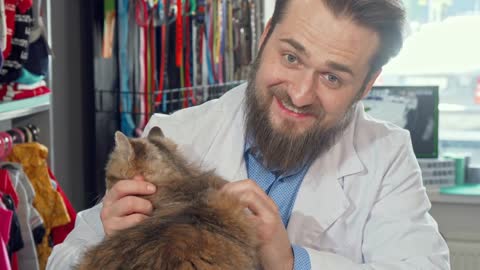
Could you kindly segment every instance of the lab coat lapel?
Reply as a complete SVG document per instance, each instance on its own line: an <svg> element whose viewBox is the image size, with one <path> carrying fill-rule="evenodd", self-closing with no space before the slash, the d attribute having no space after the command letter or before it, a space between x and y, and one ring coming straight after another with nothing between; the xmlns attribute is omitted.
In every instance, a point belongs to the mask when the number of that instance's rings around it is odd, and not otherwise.
<svg viewBox="0 0 480 270"><path fill-rule="evenodd" d="M328 230L331 225L349 208L350 203L343 190L337 178L334 159L326 155L322 158L319 158L312 164L301 185L295 201L287 230L293 243L299 243L303 241L303 244L309 244L304 242L306 239L318 239L319 235Z"/></svg>
<svg viewBox="0 0 480 270"><path fill-rule="evenodd" d="M214 169L217 174L229 181L233 181L245 179L247 178L247 174L245 162L243 157L245 140L244 135L245 130L244 125L244 102L242 101L236 110L231 111L231 108L227 108L225 114L224 121L210 148L201 163L203 167Z"/></svg>
<svg viewBox="0 0 480 270"><path fill-rule="evenodd" d="M340 217L351 207L350 202L343 189L343 181L345 177L351 175L364 171L365 169L354 147L354 139L356 118L361 114L357 105L354 120L345 131L341 139L327 152L318 158L313 162L304 178L299 190L292 212L287 230L293 243L309 241L308 239L315 239L324 232Z"/></svg>

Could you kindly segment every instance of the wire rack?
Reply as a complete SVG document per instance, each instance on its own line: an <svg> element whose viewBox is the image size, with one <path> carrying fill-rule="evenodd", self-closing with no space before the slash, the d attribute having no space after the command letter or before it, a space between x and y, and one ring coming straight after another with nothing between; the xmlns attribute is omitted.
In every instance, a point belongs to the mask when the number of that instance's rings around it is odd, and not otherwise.
<svg viewBox="0 0 480 270"><path fill-rule="evenodd" d="M245 82L246 81L234 81L230 82L210 85L205 85L189 87L159 90L151 92L134 91L128 92L122 92L118 90L95 90L95 109L96 113L111 113L116 114L123 113L127 113L135 115L153 114L158 112L163 113L172 113L177 110L201 104L212 99L218 98L231 89ZM125 108L121 99L128 99L130 104L129 108Z"/></svg>

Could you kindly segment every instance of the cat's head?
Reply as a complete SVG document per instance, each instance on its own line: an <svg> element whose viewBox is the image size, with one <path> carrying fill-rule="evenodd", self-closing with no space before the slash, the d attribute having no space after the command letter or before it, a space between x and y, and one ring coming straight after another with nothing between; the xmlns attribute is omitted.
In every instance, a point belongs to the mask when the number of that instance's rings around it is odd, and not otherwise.
<svg viewBox="0 0 480 270"><path fill-rule="evenodd" d="M111 154L106 167L106 184L108 189L119 180L131 179L137 175L142 175L146 177L152 175L162 167L165 167L166 162L176 153L176 146L172 141L165 137L162 131L159 127L153 127L145 138L129 138L119 131L115 132L115 147Z"/></svg>

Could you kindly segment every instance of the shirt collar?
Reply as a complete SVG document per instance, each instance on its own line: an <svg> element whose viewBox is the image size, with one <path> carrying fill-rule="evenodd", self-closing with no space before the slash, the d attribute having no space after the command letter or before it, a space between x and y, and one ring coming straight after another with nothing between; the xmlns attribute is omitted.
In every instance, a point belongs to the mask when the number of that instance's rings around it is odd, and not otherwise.
<svg viewBox="0 0 480 270"><path fill-rule="evenodd" d="M250 135L251 136L246 136L244 150L244 155L246 160L249 156L256 159L260 164L263 164L263 159L261 153L257 151L253 151L254 145L254 140L252 136ZM271 173L277 176L286 177L287 177L298 174L298 173L302 172L308 168L311 163L307 163L307 164L293 170L293 171L285 173L281 173L280 171L276 170L272 170L268 169Z"/></svg>

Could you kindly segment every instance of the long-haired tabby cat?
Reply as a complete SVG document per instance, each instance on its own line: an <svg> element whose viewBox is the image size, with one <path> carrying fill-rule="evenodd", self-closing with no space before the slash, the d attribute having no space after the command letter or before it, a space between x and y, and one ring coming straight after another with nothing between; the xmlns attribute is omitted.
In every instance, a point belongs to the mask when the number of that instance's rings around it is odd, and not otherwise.
<svg viewBox="0 0 480 270"><path fill-rule="evenodd" d="M146 138L130 139L120 132L115 133L116 144L106 168L106 178L107 190L120 179L130 179L136 175L143 175L145 180L157 185L157 193L145 197L151 201L154 208L152 216L136 226L126 229L106 238L99 244L88 250L77 268L81 270L103 269L152 269L171 270L176 269L207 270L241 270L260 269L257 256L255 234L251 225L247 220L247 213L237 200L217 190L227 182L212 172L204 172L189 163L181 156L174 143L164 136L160 128L154 127Z"/></svg>

